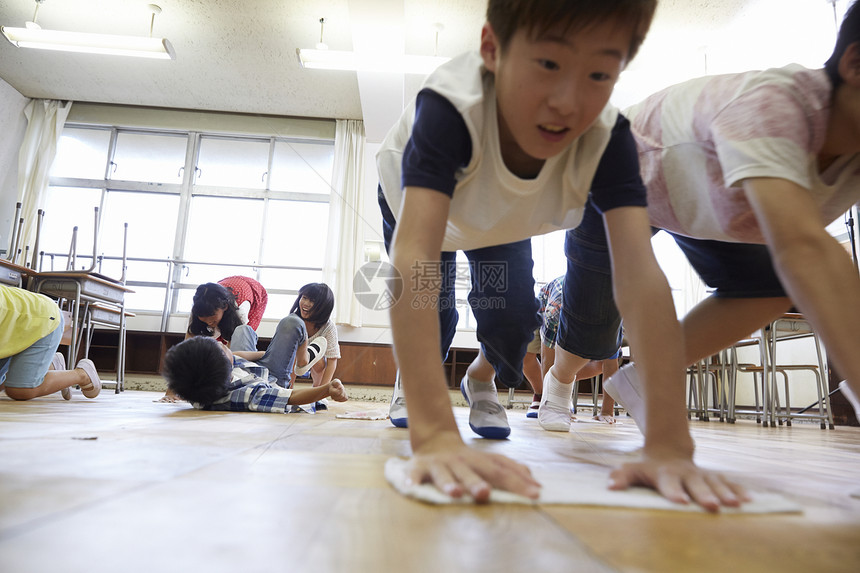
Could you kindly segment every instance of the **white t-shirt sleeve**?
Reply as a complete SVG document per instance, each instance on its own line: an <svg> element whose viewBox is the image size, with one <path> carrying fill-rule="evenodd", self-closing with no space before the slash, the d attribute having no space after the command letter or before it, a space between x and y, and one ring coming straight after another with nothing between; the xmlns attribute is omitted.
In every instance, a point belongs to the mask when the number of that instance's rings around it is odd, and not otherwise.
<svg viewBox="0 0 860 573"><path fill-rule="evenodd" d="M744 94L734 100L715 117L711 127L715 149L722 167L725 187L731 187L748 178L773 177L790 180L807 189L813 187L808 167L812 137L809 113L795 94L778 85L763 85Z"/></svg>
<svg viewBox="0 0 860 573"><path fill-rule="evenodd" d="M325 336L327 344L327 347L325 355L326 358L334 358L339 359L341 356L337 332L337 328L333 321L329 321L324 328L323 336Z"/></svg>

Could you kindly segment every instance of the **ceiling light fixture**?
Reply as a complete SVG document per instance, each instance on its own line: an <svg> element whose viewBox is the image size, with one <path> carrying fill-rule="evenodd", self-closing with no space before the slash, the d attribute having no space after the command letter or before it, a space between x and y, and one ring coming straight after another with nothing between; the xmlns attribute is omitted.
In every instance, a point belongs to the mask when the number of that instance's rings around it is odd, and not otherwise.
<svg viewBox="0 0 860 573"><path fill-rule="evenodd" d="M160 59L175 59L175 53L171 44L166 38L152 38L155 15L161 13L161 8L153 4L147 5L152 14L150 28L150 37L111 35L48 30L43 30L35 21L39 5L45 0L36 0L36 11L33 21L25 24L26 28L0 27L0 31L8 41L17 47L73 52L116 55Z"/></svg>
<svg viewBox="0 0 860 573"><path fill-rule="evenodd" d="M443 57L433 56L405 55L378 53L373 54L357 53L351 51L329 50L327 45L323 43L323 26L325 19L320 17L320 41L317 45L317 49L296 49L300 67L307 69L335 70L344 71L393 72L397 73L427 75L444 63L451 58ZM436 50L438 50L438 35L445 27L441 24L435 24L434 29L436 33Z"/></svg>

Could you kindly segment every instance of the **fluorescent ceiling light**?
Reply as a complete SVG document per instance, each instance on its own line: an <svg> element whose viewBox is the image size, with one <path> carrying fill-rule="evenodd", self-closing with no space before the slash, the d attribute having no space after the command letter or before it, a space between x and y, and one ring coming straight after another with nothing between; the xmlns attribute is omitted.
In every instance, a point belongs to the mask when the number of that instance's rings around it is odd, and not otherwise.
<svg viewBox="0 0 860 573"><path fill-rule="evenodd" d="M124 36L47 30L9 27L0 27L0 32L16 47L63 51L128 56L161 59L176 59L173 47L167 39L135 36Z"/></svg>
<svg viewBox="0 0 860 573"><path fill-rule="evenodd" d="M447 62L451 58L431 56L371 54L357 54L351 51L303 49L296 49L300 65L307 69L315 69L353 71L389 72L426 75L430 73L443 63Z"/></svg>

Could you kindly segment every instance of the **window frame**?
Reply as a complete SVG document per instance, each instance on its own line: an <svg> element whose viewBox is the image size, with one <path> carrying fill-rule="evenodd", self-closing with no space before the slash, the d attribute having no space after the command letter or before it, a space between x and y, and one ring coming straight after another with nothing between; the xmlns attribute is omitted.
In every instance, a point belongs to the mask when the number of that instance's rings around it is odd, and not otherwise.
<svg viewBox="0 0 860 573"><path fill-rule="evenodd" d="M157 287L165 289L165 304L162 312L162 330L166 327L170 315L181 313L177 306L179 291L198 286L182 282L185 267L189 265L203 265L214 264L236 268L238 273L259 276L260 268L267 268L319 272L322 277L325 263L322 259L319 266L310 267L283 265L266 265L257 263L262 259L266 223L269 218L269 200L331 204L332 190L327 194L290 191L274 191L270 189L271 175L276 143L295 143L334 146L334 139L214 132L178 129L112 126L80 122L67 122L63 129L88 129L111 132L102 179L51 176L48 183L52 187L68 187L101 190L99 209L103 213L107 191L179 195L179 207L172 252L169 260L147 257L129 257L128 261L165 262L170 268L165 272L166 282L148 281L128 281L128 287ZM185 259L191 203L194 197L227 197L241 199L258 199L263 201L260 240L254 265L206 261L190 261ZM124 133L187 138L181 183L159 183L111 179L115 164L117 140ZM268 145L267 171L262 175L266 178L264 188L230 187L196 184L196 178L202 142L206 139L264 142ZM296 295L298 289L268 289L272 294ZM155 313L152 309L129 309L143 313ZM49 253L53 261L54 256L64 257L64 253ZM102 255L100 259L113 258Z"/></svg>

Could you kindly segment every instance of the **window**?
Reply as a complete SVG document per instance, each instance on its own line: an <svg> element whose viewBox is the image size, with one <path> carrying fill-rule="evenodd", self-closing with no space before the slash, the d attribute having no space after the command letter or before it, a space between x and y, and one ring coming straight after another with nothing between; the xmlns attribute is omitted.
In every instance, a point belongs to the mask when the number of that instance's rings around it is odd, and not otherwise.
<svg viewBox="0 0 860 573"><path fill-rule="evenodd" d="M93 129L66 127L58 144L56 156L52 166L51 175L55 177L90 179L104 179L106 171L111 134L110 130L104 129Z"/></svg>
<svg viewBox="0 0 860 573"><path fill-rule="evenodd" d="M161 313L167 300L172 312L189 312L195 286L238 273L258 278L271 293L266 318L284 317L301 285L322 280L334 154L334 141L116 128L73 124L65 126L53 166L41 244L47 254L42 268L65 269L73 227L77 225L77 267L90 267L95 206L100 208L99 269L108 276L120 278L124 223L128 223L127 285L136 291L126 299L129 310ZM193 173L185 173L185 165L194 165Z"/></svg>
<svg viewBox="0 0 860 573"><path fill-rule="evenodd" d="M48 255L41 265L44 270L65 270L69 259L65 256L69 253L75 226L77 227L76 238L76 252L80 255L92 255L94 208L100 206L102 193L100 189L52 186L48 189L43 225L43 229L40 239L40 249L55 256ZM90 261L85 258L84 268L90 267ZM81 268L80 259L75 268Z"/></svg>
<svg viewBox="0 0 860 573"><path fill-rule="evenodd" d="M184 259L191 261L228 263L240 263L257 264L259 260L263 200L225 197L202 197L192 198L184 254ZM216 276L222 277L237 273L229 267L200 267L192 265L190 273L183 282L208 282L201 278Z"/></svg>
<svg viewBox="0 0 860 573"><path fill-rule="evenodd" d="M275 144L272 168L271 188L275 190L322 194L326 195L330 193L332 168L334 157L334 146L316 143L279 141Z"/></svg>
<svg viewBox="0 0 860 573"><path fill-rule="evenodd" d="M200 185L261 189L265 188L268 165L269 141L247 141L234 139L201 137L195 184Z"/></svg>
<svg viewBox="0 0 860 573"><path fill-rule="evenodd" d="M181 184L187 144L187 137L183 135L161 135L146 133L120 132L117 136L116 147L111 166L110 179L143 182Z"/></svg>

